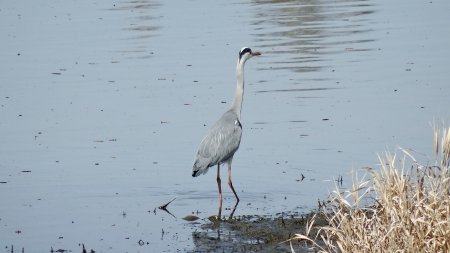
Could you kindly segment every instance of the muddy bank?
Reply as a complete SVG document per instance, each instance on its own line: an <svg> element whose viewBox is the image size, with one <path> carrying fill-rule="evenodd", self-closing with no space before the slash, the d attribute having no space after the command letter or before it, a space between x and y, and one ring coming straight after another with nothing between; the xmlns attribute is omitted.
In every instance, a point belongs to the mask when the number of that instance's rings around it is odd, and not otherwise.
<svg viewBox="0 0 450 253"><path fill-rule="evenodd" d="M292 237L297 233L305 234L306 230L306 223L315 214L311 213L309 214L277 214L273 216L258 216L252 215L235 217L232 219L218 221L215 217L211 217L198 223L198 228L192 234L193 241L195 246L193 252L291 252L289 242L284 242ZM293 242L294 252L307 252L308 246L304 243ZM315 224L313 230L318 226L327 224L325 219L319 218Z"/></svg>

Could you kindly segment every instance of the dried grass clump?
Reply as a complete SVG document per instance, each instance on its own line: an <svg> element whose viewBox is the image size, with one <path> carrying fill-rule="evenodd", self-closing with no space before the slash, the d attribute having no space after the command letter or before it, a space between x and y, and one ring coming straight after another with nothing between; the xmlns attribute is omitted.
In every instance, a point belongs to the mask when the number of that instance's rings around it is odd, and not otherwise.
<svg viewBox="0 0 450 253"><path fill-rule="evenodd" d="M450 252L450 173L449 169L450 153L450 128L441 130L435 129L434 142L434 149L436 161L435 165L420 165L408 151L401 149L404 155L402 160L388 152L383 156L379 158L381 164L379 170L369 169L362 179L354 179L352 189L341 193L339 188L334 192L327 207L323 207L321 211L330 225L318 227L318 232L313 235L309 234L315 218L307 224L307 235L297 234L291 241L291 248L294 253L292 242L297 240L307 242L313 251L324 252Z"/></svg>

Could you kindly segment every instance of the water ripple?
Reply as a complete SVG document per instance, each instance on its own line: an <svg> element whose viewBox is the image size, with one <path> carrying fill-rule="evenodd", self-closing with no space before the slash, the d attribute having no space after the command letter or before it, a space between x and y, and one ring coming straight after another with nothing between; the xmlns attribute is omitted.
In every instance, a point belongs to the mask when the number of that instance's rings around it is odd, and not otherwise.
<svg viewBox="0 0 450 253"><path fill-rule="evenodd" d="M127 19L127 24L122 29L126 31L127 37L122 39L127 40L127 49L118 50L118 52L123 54L130 58L142 58L144 59L150 57L153 53L149 47L152 37L156 36L161 28L157 21L162 17L156 14L161 5L159 2L150 0L132 0L115 4L113 8L109 9L111 11L120 11L127 14L126 21Z"/></svg>
<svg viewBox="0 0 450 253"><path fill-rule="evenodd" d="M304 1L290 0L280 1L268 0L254 1L255 7L254 19L252 23L255 33L257 47L262 48L270 60L262 69L286 69L298 72L305 72L318 71L333 64L329 55L354 51L366 51L373 50L368 43L375 40L370 37L371 27L371 16L375 11L375 7L371 0L344 0L336 1L326 0L318 1L308 0Z"/></svg>

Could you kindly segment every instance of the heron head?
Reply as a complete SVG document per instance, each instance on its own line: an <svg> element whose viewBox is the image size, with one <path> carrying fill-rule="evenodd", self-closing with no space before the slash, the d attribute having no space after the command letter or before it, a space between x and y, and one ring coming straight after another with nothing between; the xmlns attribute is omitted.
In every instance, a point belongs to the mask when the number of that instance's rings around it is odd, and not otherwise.
<svg viewBox="0 0 450 253"><path fill-rule="evenodd" d="M262 54L259 52L253 51L249 48L247 47L243 47L239 52L239 62L244 62L253 57L254 56L258 56Z"/></svg>

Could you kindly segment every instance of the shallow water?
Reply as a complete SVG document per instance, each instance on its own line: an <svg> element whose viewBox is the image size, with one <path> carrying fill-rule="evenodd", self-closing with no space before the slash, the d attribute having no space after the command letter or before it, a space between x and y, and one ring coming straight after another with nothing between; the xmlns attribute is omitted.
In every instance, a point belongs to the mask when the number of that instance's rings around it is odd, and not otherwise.
<svg viewBox="0 0 450 253"><path fill-rule="evenodd" d="M0 200L0 243L5 252L10 252L11 245L26 252L39 252L60 249L81 251L81 242L98 252L196 251L191 234L200 227L180 218L193 213L203 219L216 214L218 203L214 169L205 176L191 178L191 167L197 146L210 125L227 109L234 93L236 56L241 47L248 46L264 54L251 60L246 65L246 91L242 113L243 139L233 162L234 185L241 199L235 215L307 212L316 207L318 199L325 199L334 186L334 181L342 175L344 186L350 182L352 169L377 166L377 155L388 147L395 151L398 145L418 151L417 158L432 162L432 122L449 122L450 29L448 25L450 5L447 1L265 1L231 2L227 1L149 1L87 2L74 1L6 2L0 8L1 45L0 50ZM229 214L235 198L224 184L224 215ZM168 207L173 216L156 208L176 197Z"/></svg>

